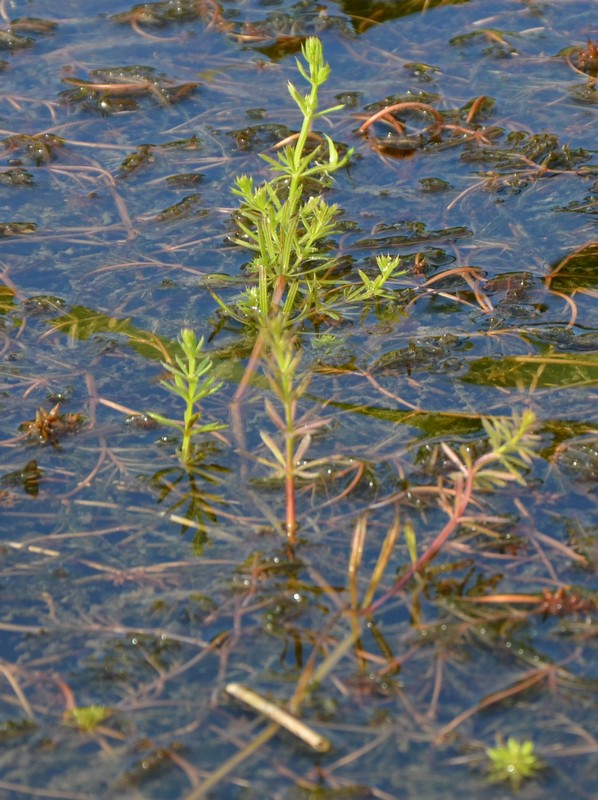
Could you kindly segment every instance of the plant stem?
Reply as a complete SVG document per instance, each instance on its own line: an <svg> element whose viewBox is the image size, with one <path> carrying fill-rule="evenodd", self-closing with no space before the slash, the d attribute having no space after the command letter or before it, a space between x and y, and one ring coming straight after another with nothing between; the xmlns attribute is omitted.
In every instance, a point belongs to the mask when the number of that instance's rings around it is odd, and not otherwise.
<svg viewBox="0 0 598 800"><path fill-rule="evenodd" d="M294 547L296 540L297 523L296 514L296 497L294 463L295 446L294 415L294 401L285 405L286 432L285 437L285 459L286 467L285 471L286 531L288 541L290 546Z"/></svg>
<svg viewBox="0 0 598 800"><path fill-rule="evenodd" d="M276 735L281 727L276 723L270 723L267 727L244 747L227 760L217 769L198 787L186 796L184 800L201 800L210 791L216 786L240 764L248 758L268 741Z"/></svg>
<svg viewBox="0 0 598 800"><path fill-rule="evenodd" d="M471 500L473 495L474 482L477 470L473 468L467 471L464 487L461 474L456 478L455 500L452 513L445 525L427 549L407 570L383 596L362 611L363 614L369 615L373 613L392 597L402 590L416 573L420 571L439 551L460 523Z"/></svg>

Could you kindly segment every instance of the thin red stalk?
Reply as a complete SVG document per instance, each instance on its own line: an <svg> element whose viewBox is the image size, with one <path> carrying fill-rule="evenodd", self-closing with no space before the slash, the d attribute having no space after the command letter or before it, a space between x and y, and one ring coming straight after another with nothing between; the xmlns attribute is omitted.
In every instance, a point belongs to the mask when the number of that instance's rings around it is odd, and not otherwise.
<svg viewBox="0 0 598 800"><path fill-rule="evenodd" d="M420 110L425 113L429 113L435 118L437 127L441 127L443 122L441 116L437 110L431 106L427 104L419 102L401 102L383 108L371 115L358 129L358 133L362 133L366 131L368 127L378 120L396 111L409 110L413 109Z"/></svg>
<svg viewBox="0 0 598 800"><path fill-rule="evenodd" d="M414 575L422 569L439 551L460 523L473 495L473 482L477 469L473 468L467 472L465 487L462 492L457 492L453 513L443 528L428 548L395 584L380 598L360 613L368 615L373 613L392 597L404 588Z"/></svg>
<svg viewBox="0 0 598 800"><path fill-rule="evenodd" d="M294 547L296 540L297 523L296 516L296 497L293 462L293 440L292 433L287 433L287 457L285 483L286 515L286 533L290 545Z"/></svg>

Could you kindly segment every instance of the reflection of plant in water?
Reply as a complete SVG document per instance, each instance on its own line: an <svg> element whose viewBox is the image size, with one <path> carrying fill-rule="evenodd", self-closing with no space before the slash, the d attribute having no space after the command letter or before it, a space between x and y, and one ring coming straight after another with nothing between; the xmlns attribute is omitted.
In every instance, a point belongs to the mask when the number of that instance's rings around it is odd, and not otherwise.
<svg viewBox="0 0 598 800"><path fill-rule="evenodd" d="M182 535L190 528L197 530L192 543L196 554L200 554L205 543L209 527L217 522L216 507L221 500L218 495L205 490L206 484L215 485L219 482L215 474L227 472L226 468L214 463L203 463L211 451L209 445L194 451L193 461L183 465L170 467L156 472L150 482L159 489L159 503L169 502L168 512L171 519L180 524Z"/></svg>

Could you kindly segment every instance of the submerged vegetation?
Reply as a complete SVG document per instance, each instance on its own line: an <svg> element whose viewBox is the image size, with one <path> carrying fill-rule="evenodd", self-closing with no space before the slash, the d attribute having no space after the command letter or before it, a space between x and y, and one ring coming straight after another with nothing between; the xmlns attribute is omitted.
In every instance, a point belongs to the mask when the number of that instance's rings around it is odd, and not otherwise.
<svg viewBox="0 0 598 800"><path fill-rule="evenodd" d="M592 656L597 626L595 483L598 472L595 243L590 228L596 209L596 46L568 4L514 4L490 17L483 3L420 2L313 9L173 0L132 5L110 0L98 18L76 1L42 11L61 20L8 19L9 5L0 6L11 92L0 96L9 113L1 133L0 188L5 196L0 297L1 395L5 466L0 475L0 507L4 516L0 681L0 793L83 800L87 796L303 800L310 798L452 798L456 792L493 800L508 791L591 800L595 791L597 677ZM47 91L39 88L39 69L47 70Z"/></svg>

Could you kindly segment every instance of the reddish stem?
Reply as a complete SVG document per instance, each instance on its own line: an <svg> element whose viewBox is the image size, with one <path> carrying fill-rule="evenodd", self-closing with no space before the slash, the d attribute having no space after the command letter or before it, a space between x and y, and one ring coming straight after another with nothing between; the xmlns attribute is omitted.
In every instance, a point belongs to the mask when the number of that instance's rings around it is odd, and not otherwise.
<svg viewBox="0 0 598 800"><path fill-rule="evenodd" d="M388 600L402 590L416 573L420 571L439 551L459 524L472 498L474 477L477 471L472 467L467 473L464 490L457 489L453 513L443 528L428 548L406 572L384 595L365 609L361 613L369 616L379 608Z"/></svg>

